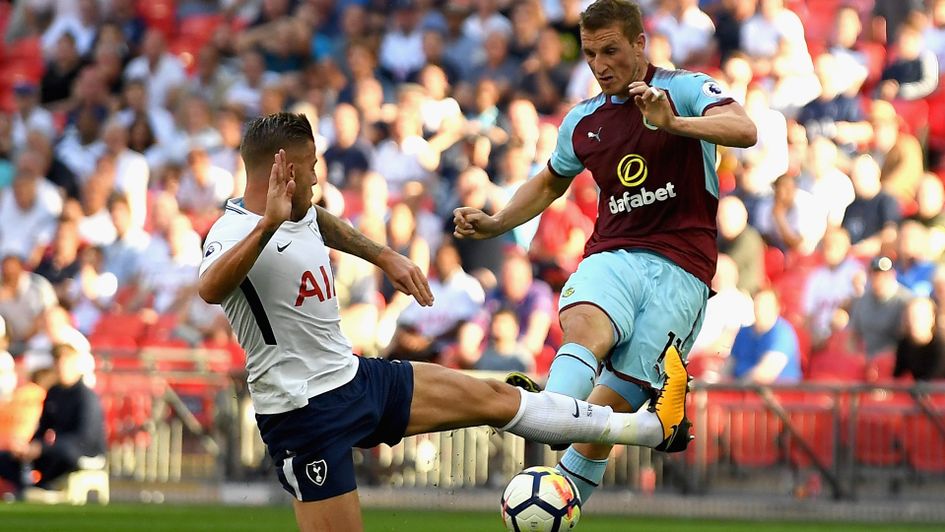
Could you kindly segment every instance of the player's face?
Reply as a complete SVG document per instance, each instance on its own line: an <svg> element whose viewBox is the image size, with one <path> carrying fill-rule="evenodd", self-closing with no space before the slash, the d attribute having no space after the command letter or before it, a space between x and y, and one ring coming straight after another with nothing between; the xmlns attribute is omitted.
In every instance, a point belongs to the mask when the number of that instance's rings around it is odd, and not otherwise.
<svg viewBox="0 0 945 532"><path fill-rule="evenodd" d="M582 51L603 93L610 95L625 95L631 82L644 79L646 64L644 56L645 37L642 33L631 43L621 31L620 25L615 25L596 30L581 30Z"/></svg>
<svg viewBox="0 0 945 532"><path fill-rule="evenodd" d="M311 206L313 194L312 188L318 181L315 171L317 159L314 142L310 141L290 150L287 154L289 162L293 165L296 186L293 198L293 219L297 220L302 218Z"/></svg>

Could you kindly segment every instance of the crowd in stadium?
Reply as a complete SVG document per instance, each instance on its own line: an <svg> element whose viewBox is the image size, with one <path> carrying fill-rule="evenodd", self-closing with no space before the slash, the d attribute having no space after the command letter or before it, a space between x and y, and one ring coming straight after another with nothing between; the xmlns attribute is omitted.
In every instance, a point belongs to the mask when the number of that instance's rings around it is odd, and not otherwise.
<svg viewBox="0 0 945 532"><path fill-rule="evenodd" d="M194 290L203 238L228 198L240 196L246 180L239 155L241 127L253 117L285 110L306 114L317 134L319 184L314 201L427 269L437 304L427 309L394 290L370 264L344 254L333 254L334 281L344 330L358 354L433 361L456 368L546 372L561 338L556 309L558 292L581 258L596 217L597 191L589 174L578 177L568 194L541 216L498 240L453 240L451 211L458 206L500 210L517 188L548 161L565 111L599 91L579 49L579 0L395 0L30 0L0 3L0 106L0 308L6 347L25 374L52 365L51 346L67 343L86 354L90 374L100 351L153 345L232 347L234 340L220 308L203 303ZM945 87L940 87L939 65L945 62L945 0L643 0L650 61L657 66L705 71L745 108L759 128L756 147L720 151L719 263L703 326L691 355L691 372L704 378L780 382L817 379L945 378L945 340L937 319L945 308L945 190Z"/></svg>

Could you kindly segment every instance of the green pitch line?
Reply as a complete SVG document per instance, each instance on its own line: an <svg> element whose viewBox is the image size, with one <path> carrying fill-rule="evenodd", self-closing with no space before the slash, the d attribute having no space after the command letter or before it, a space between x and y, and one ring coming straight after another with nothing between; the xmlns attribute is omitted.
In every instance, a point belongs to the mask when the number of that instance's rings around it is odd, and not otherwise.
<svg viewBox="0 0 945 532"><path fill-rule="evenodd" d="M241 507L114 504L106 507L41 506L26 504L0 504L0 530L7 532L232 532L290 532L296 530L290 507ZM924 531L943 530L943 525L816 523L751 522L708 520L677 520L589 515L580 522L575 532L643 532L647 531L670 532L803 532ZM368 532L406 531L413 532L503 532L498 513L479 513L365 509L365 527Z"/></svg>

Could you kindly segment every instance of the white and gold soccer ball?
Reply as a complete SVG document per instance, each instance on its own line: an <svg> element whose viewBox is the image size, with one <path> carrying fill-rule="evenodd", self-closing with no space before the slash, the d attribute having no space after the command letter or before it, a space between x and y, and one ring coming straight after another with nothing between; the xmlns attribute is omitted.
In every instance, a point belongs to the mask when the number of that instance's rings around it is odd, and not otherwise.
<svg viewBox="0 0 945 532"><path fill-rule="evenodd" d="M576 488L572 481L552 467L532 467L524 470L511 479L501 498L501 515L509 532L560 532L573 530L578 523L581 513L581 502Z"/></svg>

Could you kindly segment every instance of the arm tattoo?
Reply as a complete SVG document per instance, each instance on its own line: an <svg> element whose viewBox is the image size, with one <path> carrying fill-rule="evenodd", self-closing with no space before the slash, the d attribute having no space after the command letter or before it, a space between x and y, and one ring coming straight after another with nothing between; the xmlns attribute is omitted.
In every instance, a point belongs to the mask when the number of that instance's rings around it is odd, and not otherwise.
<svg viewBox="0 0 945 532"><path fill-rule="evenodd" d="M369 239L345 222L320 207L316 207L318 224L326 246L357 256L369 262L374 263L384 247Z"/></svg>

